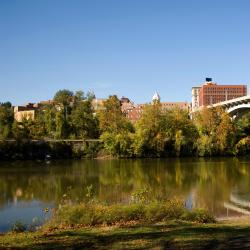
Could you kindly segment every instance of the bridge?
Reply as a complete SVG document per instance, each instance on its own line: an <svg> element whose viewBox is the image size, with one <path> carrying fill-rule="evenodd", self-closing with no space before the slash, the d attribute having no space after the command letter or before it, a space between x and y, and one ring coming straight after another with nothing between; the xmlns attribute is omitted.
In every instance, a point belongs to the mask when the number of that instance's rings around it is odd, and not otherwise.
<svg viewBox="0 0 250 250"><path fill-rule="evenodd" d="M245 113L245 112L250 111L250 95L232 99L218 103L208 106L208 108L215 107L221 107L225 109L229 114L232 117L236 117L240 116Z"/></svg>

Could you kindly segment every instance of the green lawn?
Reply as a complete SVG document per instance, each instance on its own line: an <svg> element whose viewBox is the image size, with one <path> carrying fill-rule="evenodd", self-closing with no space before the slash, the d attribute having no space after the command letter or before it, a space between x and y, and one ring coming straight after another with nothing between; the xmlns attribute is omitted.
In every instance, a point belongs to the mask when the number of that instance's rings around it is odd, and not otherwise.
<svg viewBox="0 0 250 250"><path fill-rule="evenodd" d="M201 224L187 223L175 221L167 224L143 225L124 226L81 228L47 231L45 229L34 233L10 233L0 236L0 249L89 249L250 249L250 223L241 221L237 222L220 222L213 224Z"/></svg>

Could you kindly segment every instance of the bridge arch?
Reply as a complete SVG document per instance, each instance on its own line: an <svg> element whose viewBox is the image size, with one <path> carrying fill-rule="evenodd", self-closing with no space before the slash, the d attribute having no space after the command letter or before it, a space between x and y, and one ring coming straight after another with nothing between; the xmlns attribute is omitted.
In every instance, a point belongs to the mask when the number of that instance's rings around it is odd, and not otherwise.
<svg viewBox="0 0 250 250"><path fill-rule="evenodd" d="M236 116L238 118L247 112L249 112L250 110L250 103L245 104L243 103L244 104L239 104L236 106L231 107L226 110L229 115L233 117Z"/></svg>

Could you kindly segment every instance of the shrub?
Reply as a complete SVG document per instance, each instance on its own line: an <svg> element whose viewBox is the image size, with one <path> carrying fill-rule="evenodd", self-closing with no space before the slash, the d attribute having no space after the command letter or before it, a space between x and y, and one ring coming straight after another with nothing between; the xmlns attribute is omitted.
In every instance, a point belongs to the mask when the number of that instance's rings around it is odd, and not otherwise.
<svg viewBox="0 0 250 250"><path fill-rule="evenodd" d="M181 214L181 219L187 221L189 221L201 223L210 223L215 222L215 218L206 210L202 209L197 209L193 211L187 210L186 209L182 215Z"/></svg>
<svg viewBox="0 0 250 250"><path fill-rule="evenodd" d="M236 144L235 149L236 155L245 155L250 154L250 136L249 136L247 137L246 137L242 139Z"/></svg>
<svg viewBox="0 0 250 250"><path fill-rule="evenodd" d="M128 205L123 204L105 205L94 203L83 203L71 206L69 205L62 206L56 213L52 221L53 224L95 226L102 224L111 225L119 223L125 223L133 221L140 222L158 222L179 219L203 223L213 222L216 220L206 210L199 210L189 211L184 207L182 202L176 199L169 201L155 201L147 203L135 203Z"/></svg>
<svg viewBox="0 0 250 250"><path fill-rule="evenodd" d="M17 221L12 225L11 230L12 232L19 233L26 231L27 228L26 227L22 222L18 221Z"/></svg>

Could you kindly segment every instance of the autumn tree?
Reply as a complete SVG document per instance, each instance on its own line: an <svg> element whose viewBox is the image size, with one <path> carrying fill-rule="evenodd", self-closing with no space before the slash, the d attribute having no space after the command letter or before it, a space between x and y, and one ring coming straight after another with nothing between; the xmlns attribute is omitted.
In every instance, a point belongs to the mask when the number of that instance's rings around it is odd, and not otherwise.
<svg viewBox="0 0 250 250"><path fill-rule="evenodd" d="M201 138L197 141L198 153L203 156L204 155L217 155L215 154L223 155L232 152L233 146L235 142L235 137L236 129L232 120L226 112L220 107L214 108L205 108L201 111L196 113L194 116L194 121L198 129Z"/></svg>
<svg viewBox="0 0 250 250"><path fill-rule="evenodd" d="M121 110L121 105L119 100L115 94L107 99L104 104L103 110L99 111L98 115L100 127L102 133L101 138L104 144L104 148L113 155L124 156L131 156L133 153L131 147L133 139L133 127L129 120L124 115Z"/></svg>
<svg viewBox="0 0 250 250"><path fill-rule="evenodd" d="M135 154L138 156L160 156L163 154L165 146L167 140L167 136L165 127L166 123L165 122L165 118L161 110L161 104L158 102L154 102L156 103L145 105L143 108L142 116L136 125L136 131L135 138L133 146L134 146Z"/></svg>
<svg viewBox="0 0 250 250"><path fill-rule="evenodd" d="M198 132L196 127L190 118L187 110L183 110L179 108L174 108L176 109L169 110L165 112L166 133L167 135L168 141L172 144L174 155L178 156L183 155L190 155L194 153L195 147L195 142L198 138Z"/></svg>
<svg viewBox="0 0 250 250"><path fill-rule="evenodd" d="M194 147L194 142L198 135L196 128L190 119L187 111L182 110L177 108L173 110L163 110L160 103L153 103L153 104L145 106L143 110L141 119L138 122L136 126L136 133L134 145L135 147L135 151L138 156L161 156L174 155L178 156L182 154L192 154Z"/></svg>

